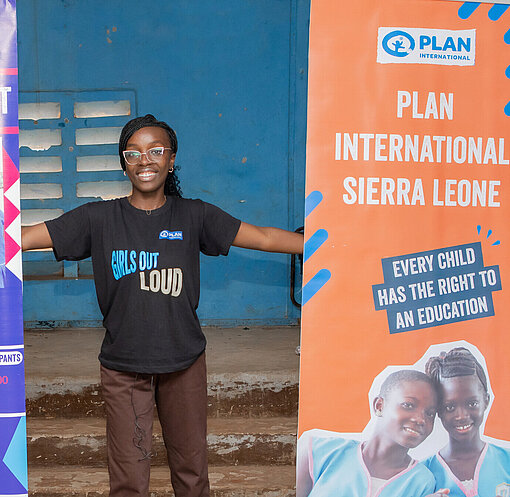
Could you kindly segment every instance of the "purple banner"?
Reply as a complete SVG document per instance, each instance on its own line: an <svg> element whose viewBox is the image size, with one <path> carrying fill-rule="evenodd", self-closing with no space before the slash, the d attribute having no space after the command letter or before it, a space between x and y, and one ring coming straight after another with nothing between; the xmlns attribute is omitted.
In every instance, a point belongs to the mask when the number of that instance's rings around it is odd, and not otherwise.
<svg viewBox="0 0 510 497"><path fill-rule="evenodd" d="M0 247L0 456L0 496L28 496L26 434L25 391L22 305L22 288L20 235L19 150L17 46L16 41L16 9L15 0L0 0L0 103L0 224L1 228Z"/></svg>

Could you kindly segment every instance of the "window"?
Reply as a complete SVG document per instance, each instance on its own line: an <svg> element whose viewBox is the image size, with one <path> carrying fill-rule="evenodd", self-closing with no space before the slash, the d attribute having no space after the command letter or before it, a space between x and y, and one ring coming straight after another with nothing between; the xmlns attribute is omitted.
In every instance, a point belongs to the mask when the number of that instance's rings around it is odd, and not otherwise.
<svg viewBox="0 0 510 497"><path fill-rule="evenodd" d="M119 91L100 90L87 92L19 92L21 200L22 225L31 225L54 218L86 201L121 197L129 194L131 188L121 169L117 149L118 138L125 122L136 114L136 96L134 91ZM92 277L91 260L76 262L56 262L50 251L34 251L23 255L25 279L43 279Z"/></svg>

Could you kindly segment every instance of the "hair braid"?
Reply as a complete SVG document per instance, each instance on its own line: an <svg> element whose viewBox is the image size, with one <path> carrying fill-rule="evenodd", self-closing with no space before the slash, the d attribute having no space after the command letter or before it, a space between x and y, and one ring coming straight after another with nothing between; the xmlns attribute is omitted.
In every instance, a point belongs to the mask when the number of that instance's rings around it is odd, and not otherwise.
<svg viewBox="0 0 510 497"><path fill-rule="evenodd" d="M482 366L470 351L464 347L458 347L451 350L447 353L443 352L438 356L432 357L428 360L425 369L426 374L432 378L436 384L440 383L441 379L446 378L452 378L462 376L467 376L476 375L480 381L486 393L488 392L488 383L486 374Z"/></svg>

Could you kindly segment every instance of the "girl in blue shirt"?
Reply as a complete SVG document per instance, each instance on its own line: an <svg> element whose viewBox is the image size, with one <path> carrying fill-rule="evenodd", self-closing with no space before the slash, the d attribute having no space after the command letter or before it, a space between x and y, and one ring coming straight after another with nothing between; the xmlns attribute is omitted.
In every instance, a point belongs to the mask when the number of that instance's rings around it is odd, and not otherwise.
<svg viewBox="0 0 510 497"><path fill-rule="evenodd" d="M301 450L298 459L298 480L297 497L328 497L333 494L337 497L424 497L433 493L435 486L434 478L424 465L416 462L409 456L408 451L423 442L432 431L437 407L437 396L431 380L423 373L413 370L400 370L389 375L383 383L379 394L373 401L373 408L375 415L375 426L372 434L367 441L362 443L339 437L317 438L307 432L299 441L306 444L305 439L309 439L308 451Z"/></svg>
<svg viewBox="0 0 510 497"><path fill-rule="evenodd" d="M438 390L440 403L438 413L442 423L449 436L449 443L425 463L435 476L437 488L448 487L450 497L501 497L510 493L510 452L503 448L485 442L481 439L480 430L490 399L486 374L482 366L468 349L461 347L451 349L448 353L430 358L426 365L426 372L435 382Z"/></svg>

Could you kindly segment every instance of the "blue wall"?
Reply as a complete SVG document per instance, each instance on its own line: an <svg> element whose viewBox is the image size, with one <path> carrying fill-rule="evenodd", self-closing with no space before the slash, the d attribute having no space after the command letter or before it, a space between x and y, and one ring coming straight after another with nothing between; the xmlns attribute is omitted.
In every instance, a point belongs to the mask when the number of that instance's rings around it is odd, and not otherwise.
<svg viewBox="0 0 510 497"><path fill-rule="evenodd" d="M131 117L151 112L175 128L180 143L177 161L184 196L210 201L246 222L295 229L303 224L309 0L153 0L149 3L131 0L24 0L18 2L18 30L20 102L61 101L62 117L44 122L20 121L20 129L60 128L63 144L41 153L22 147L21 156L60 155L63 161L63 172L51 174L22 173L22 183L61 182L63 189L62 199L22 200L22 209L43 208L71 208L92 199L76 198L76 182L97 180L95 173L76 171L76 155L116 154L116 145L74 145L74 129L99 126L122 126L129 117L73 118L73 103L77 101L128 99L131 103ZM295 323L300 315L289 299L290 256L234 249L227 258L202 258L202 290L199 314L203 323L223 325ZM27 326L96 325L101 321L87 264L66 266L61 273L49 253L25 253L24 315ZM100 176L106 180L124 180L120 171L108 171ZM55 269L56 276L45 276Z"/></svg>

